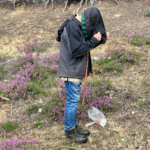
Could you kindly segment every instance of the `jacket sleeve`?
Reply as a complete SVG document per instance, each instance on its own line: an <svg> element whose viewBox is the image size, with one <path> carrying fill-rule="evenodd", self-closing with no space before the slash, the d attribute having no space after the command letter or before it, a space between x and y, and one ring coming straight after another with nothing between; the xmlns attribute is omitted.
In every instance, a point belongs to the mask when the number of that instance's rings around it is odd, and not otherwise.
<svg viewBox="0 0 150 150"><path fill-rule="evenodd" d="M105 44L106 42L106 36L102 36L101 41L97 43L94 47L95 48L101 44Z"/></svg>
<svg viewBox="0 0 150 150"><path fill-rule="evenodd" d="M106 36L102 36L100 43L101 44L105 44L107 39L107 37Z"/></svg>
<svg viewBox="0 0 150 150"><path fill-rule="evenodd" d="M82 41L82 31L78 28L76 26L72 25L71 30L69 30L69 34L68 34L70 45L71 50L73 58L74 57L79 57L85 54L91 50L93 48L94 48L95 45L98 44L99 41L94 37L93 37L89 40L87 40L84 44Z"/></svg>

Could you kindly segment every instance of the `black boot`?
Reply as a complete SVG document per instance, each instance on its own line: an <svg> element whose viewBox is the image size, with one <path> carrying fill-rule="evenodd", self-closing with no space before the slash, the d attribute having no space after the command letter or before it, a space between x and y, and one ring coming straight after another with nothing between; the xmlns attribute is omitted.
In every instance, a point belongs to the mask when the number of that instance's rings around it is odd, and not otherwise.
<svg viewBox="0 0 150 150"><path fill-rule="evenodd" d="M79 134L83 135L88 136L90 135L90 131L88 130L83 130L77 125L76 124L76 129L78 133Z"/></svg>
<svg viewBox="0 0 150 150"><path fill-rule="evenodd" d="M68 140L73 140L77 143L82 144L80 143L85 143L87 141L87 137L84 135L77 134L79 133L77 132L76 128L73 129L69 130L70 131L65 131L66 137Z"/></svg>

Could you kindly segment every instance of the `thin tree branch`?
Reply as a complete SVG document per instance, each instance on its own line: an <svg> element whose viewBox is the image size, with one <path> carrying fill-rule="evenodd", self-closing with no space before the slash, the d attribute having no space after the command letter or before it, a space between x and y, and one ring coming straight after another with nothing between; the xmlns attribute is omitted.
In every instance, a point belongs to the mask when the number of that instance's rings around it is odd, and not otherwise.
<svg viewBox="0 0 150 150"><path fill-rule="evenodd" d="M65 4L65 6L63 12L66 10L69 0L67 0Z"/></svg>

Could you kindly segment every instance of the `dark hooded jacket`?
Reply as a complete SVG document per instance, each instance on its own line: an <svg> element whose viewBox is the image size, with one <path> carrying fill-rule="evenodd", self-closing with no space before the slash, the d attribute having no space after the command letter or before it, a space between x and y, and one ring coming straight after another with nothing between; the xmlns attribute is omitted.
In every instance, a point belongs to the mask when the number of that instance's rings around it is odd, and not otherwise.
<svg viewBox="0 0 150 150"><path fill-rule="evenodd" d="M59 77L78 78L84 78L85 76L87 53L91 50L96 47L100 44L104 44L106 41L106 34L104 24L101 15L99 11L96 7L92 7L85 10L82 14L81 24L75 17L76 16L72 16L71 19L66 20L64 24L62 25L58 31L58 36L56 40L60 42L60 53L58 71L58 75ZM102 33L102 40L99 42L93 35L97 33L98 32ZM91 58L89 54L89 59L88 74L93 72L92 71L92 67Z"/></svg>

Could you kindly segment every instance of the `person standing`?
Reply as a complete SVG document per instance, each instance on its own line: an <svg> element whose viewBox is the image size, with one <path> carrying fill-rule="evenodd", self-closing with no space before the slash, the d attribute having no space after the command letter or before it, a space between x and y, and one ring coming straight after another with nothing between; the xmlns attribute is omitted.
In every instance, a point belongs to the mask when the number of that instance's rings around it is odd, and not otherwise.
<svg viewBox="0 0 150 150"><path fill-rule="evenodd" d="M83 130L79 128L77 119L76 118L77 109L78 103L80 99L80 87L82 83L84 80L86 68L87 53L88 53L94 48L101 44L104 44L109 37L109 34L106 33L105 28L102 17L98 8L94 7L93 7L86 9L82 14L82 16L76 15L71 16L71 18L66 20L63 24L58 31L58 36L56 40L60 42L60 52L58 70L58 77L59 77L65 82L65 86L67 98L67 102L66 105L64 122L65 126L65 134L67 139L69 140L73 140L77 143L84 143L87 141L87 137L91 133L87 130ZM87 74L92 73L92 69L91 56L89 55L88 71Z"/></svg>

